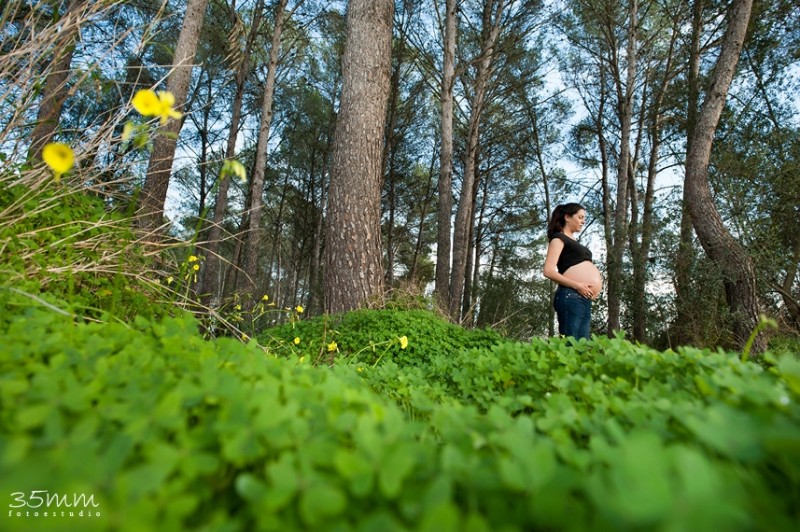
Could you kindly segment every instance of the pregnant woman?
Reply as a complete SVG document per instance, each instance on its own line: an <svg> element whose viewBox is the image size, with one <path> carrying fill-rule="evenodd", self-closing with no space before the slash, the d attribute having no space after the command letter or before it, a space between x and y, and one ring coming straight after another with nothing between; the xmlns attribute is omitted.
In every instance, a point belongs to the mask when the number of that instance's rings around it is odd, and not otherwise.
<svg viewBox="0 0 800 532"><path fill-rule="evenodd" d="M548 235L549 243L543 271L544 276L559 284L554 297L554 307L558 318L560 334L578 339L590 337L591 308L591 300L598 296L602 288L602 278L600 272L592 262L592 254L590 250L576 241L574 235L582 230L586 216L585 209L578 203L569 203L555 207L548 226Z"/></svg>

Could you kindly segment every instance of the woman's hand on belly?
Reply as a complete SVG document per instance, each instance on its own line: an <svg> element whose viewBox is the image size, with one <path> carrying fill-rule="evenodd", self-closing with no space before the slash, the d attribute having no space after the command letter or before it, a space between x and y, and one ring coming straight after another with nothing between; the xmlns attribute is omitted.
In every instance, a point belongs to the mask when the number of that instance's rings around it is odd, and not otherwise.
<svg viewBox="0 0 800 532"><path fill-rule="evenodd" d="M575 283L577 284L573 287L577 293L586 298L590 299L594 299L599 291L596 292L593 286L587 283Z"/></svg>
<svg viewBox="0 0 800 532"><path fill-rule="evenodd" d="M602 277L599 271L595 265L589 261L585 261L569 268L563 275L568 279L576 283L573 287L578 293L585 297L592 299L596 299L599 295L602 289Z"/></svg>

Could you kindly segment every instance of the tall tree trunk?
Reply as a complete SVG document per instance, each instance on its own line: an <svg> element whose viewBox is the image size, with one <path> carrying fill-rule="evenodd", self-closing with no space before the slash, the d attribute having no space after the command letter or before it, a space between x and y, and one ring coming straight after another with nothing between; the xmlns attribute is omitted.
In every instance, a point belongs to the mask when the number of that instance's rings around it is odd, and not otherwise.
<svg viewBox="0 0 800 532"><path fill-rule="evenodd" d="M198 132L200 139L200 157L198 166L199 176L199 189L198 218L201 223L206 215L206 208L207 198L210 188L208 184L209 175L208 168L208 157L210 145L209 138L209 129L211 109L213 104L212 95L212 78L209 73L207 80L208 99L202 110L202 127L198 128Z"/></svg>
<svg viewBox="0 0 800 532"><path fill-rule="evenodd" d="M476 221L475 213L471 222L470 247L466 272L464 295L464 302L462 312L464 318L462 322L469 326L474 326L476 321L474 310L476 304L480 275L480 259L483 253L481 243L483 239L484 223L489 194L489 179L479 180L482 193L480 208ZM477 204L477 185L476 188L476 197L474 203Z"/></svg>
<svg viewBox="0 0 800 532"><path fill-rule="evenodd" d="M420 213L420 220L417 233L413 257L409 275L411 281L416 283L417 270L420 256L422 249L425 220L430 202L433 179L433 175L437 156L436 150L434 149L428 174L429 177L427 182Z"/></svg>
<svg viewBox="0 0 800 532"><path fill-rule="evenodd" d="M656 111L656 115L650 127L651 145L648 164L647 179L643 209L643 219L641 225L641 236L639 242L633 242L632 249L633 283L631 306L633 317L633 336L636 341L644 343L647 341L647 314L646 289L648 266L649 262L648 257L652 241L653 227L653 206L655 194L655 183L657 176L657 163L659 159L658 151L660 146L660 111Z"/></svg>
<svg viewBox="0 0 800 532"><path fill-rule="evenodd" d="M681 204L681 215L679 241L675 264L676 316L674 338L670 341L680 344L690 342L689 325L692 321L691 295L691 275L695 257L693 242L694 235L693 226L688 204L688 189L684 185ZM703 18L704 0L694 0L693 7L692 26L687 87L687 141L693 137L696 125L699 103L699 75L702 25Z"/></svg>
<svg viewBox="0 0 800 532"><path fill-rule="evenodd" d="M258 262L260 248L262 199L265 174L268 158L268 147L273 111L274 92L277 66L280 54L282 29L285 21L284 13L288 0L278 0L275 12L267 76L262 99L260 124L256 149L256 156L250 190L251 198L249 217L249 223L244 242L243 266L244 274L239 276L240 283L239 288L242 294L247 294L251 295L250 305L255 303L256 290L260 275Z"/></svg>
<svg viewBox="0 0 800 532"><path fill-rule="evenodd" d="M325 180L326 170L323 169L321 176L320 191L320 200L315 229L312 255L309 276L308 298L306 304L309 314L313 313L317 310L316 303L316 297L321 290L322 286L320 273L322 270L322 242L324 231L324 222L323 207L326 201L326 194ZM320 304L320 311L322 309Z"/></svg>
<svg viewBox="0 0 800 532"><path fill-rule="evenodd" d="M497 258L499 254L499 237L496 233L492 238L491 245L491 258L487 269L485 285L484 291L488 293L494 288L494 272L496 268ZM486 306L483 305L479 308L478 317L475 324L487 324L496 323L501 305L496 304L492 306L494 311L490 314Z"/></svg>
<svg viewBox="0 0 800 532"><path fill-rule="evenodd" d="M309 314L317 310L316 297L324 295L324 281L321 274L323 270L322 264L323 260L322 246L325 228L325 212L327 185L328 167L333 139L333 131L335 123L335 114L332 107L326 134L326 141L325 150L322 156L322 165L320 183L320 197L318 207L318 214L314 237L312 260L309 277L309 295L307 303ZM338 92L338 78L334 84L335 88L331 97L332 102ZM320 312L324 309L324 297L320 297L323 301L319 306Z"/></svg>
<svg viewBox="0 0 800 532"><path fill-rule="evenodd" d="M800 262L800 237L795 236L792 257L781 287L779 292L781 296L791 320L796 328L800 329L800 304L796 298L792 296L792 291L798 271L798 265Z"/></svg>
<svg viewBox="0 0 800 532"><path fill-rule="evenodd" d="M308 307L307 301L310 290L313 285L311 273L313 269L314 259L313 253L315 249L318 223L306 219L306 225L304 232L304 246L305 242L306 234L310 232L311 236L311 249L308 254L303 256L307 262L303 268L305 284L305 294L299 295L299 301L303 306ZM309 177L304 186L304 200L307 205L314 205L316 194L316 186L317 166L319 155L317 148L321 139L320 133L314 141L311 153L310 167L308 173ZM313 225L314 230L310 231Z"/></svg>
<svg viewBox="0 0 800 532"><path fill-rule="evenodd" d="M462 185L455 221L453 243L453 262L450 283L450 296L449 309L451 320L459 322L466 270L466 262L469 245L470 222L474 206L475 168L479 147L479 132L482 113L494 56L494 49L500 30L505 1L500 0L496 3L492 0L487 0L484 5L481 56L478 66L471 104L471 112L467 134L466 152ZM493 13L495 4L497 12Z"/></svg>
<svg viewBox="0 0 800 532"><path fill-rule="evenodd" d="M441 139L439 180L437 185L439 200L437 220L437 253L435 275L435 294L438 305L442 308L449 308L450 290L451 238L453 154L453 131L454 109L453 95L455 79L455 62L457 23L457 0L446 0L446 10L444 38L443 74L441 90Z"/></svg>
<svg viewBox="0 0 800 532"><path fill-rule="evenodd" d="M470 224L468 238L468 250L466 255L465 276L463 294L460 313L462 326L469 327L472 317L470 312L472 303L472 288L473 272L475 268L475 253L476 249L475 242L475 210L473 207L472 217Z"/></svg>
<svg viewBox="0 0 800 532"><path fill-rule="evenodd" d="M648 312L646 294L647 277L649 265L649 253L652 242L653 226L653 207L655 196L655 184L657 176L657 164L659 160L660 136L660 125L661 117L660 110L657 110L650 126L651 147L650 147L644 203L642 210L641 234L638 242L633 242L631 251L633 272L631 304L633 319L633 337L637 342L646 343L647 339L647 320Z"/></svg>
<svg viewBox="0 0 800 532"><path fill-rule="evenodd" d="M759 308L757 296L755 268L751 258L726 229L714 203L708 180L708 167L713 139L726 99L747 31L753 0L735 0L730 11L729 23L715 67L712 83L699 113L695 131L689 142L687 158L685 183L689 208L695 229L701 244L708 255L720 268L723 273L727 299L730 307L733 321L733 331L737 342L743 346L758 322ZM763 336L757 339L753 349L754 354L767 347Z"/></svg>
<svg viewBox="0 0 800 532"><path fill-rule="evenodd" d="M545 207L545 216L549 216L553 208L551 202L549 182L549 173L546 167L542 151L542 144L539 129L538 119L536 113L528 109L528 113L531 125L532 138L534 143L537 165L541 176L544 195ZM548 281L548 336L551 337L555 336L555 325L554 327L555 313L554 307L551 303L553 302L555 289L553 282ZM494 263L496 251L493 254L492 263ZM545 228L548 221L546 217L544 222Z"/></svg>
<svg viewBox="0 0 800 532"><path fill-rule="evenodd" d="M30 140L28 158L32 160L41 160L41 152L45 145L52 141L58 126L63 105L68 95L67 83L70 72L70 67L79 33L79 14L87 3L81 0L70 0L65 13L57 22L61 27L53 47L53 53L45 80L42 89L42 98L39 106L35 125L29 136Z"/></svg>
<svg viewBox="0 0 800 532"><path fill-rule="evenodd" d="M382 172L380 165L390 85L392 28L394 0L350 0L347 15L347 39L342 60L343 86L333 148L326 226L326 262L325 279L326 309L333 314L361 307L375 298L383 298L382 250L380 241Z"/></svg>
<svg viewBox="0 0 800 532"><path fill-rule="evenodd" d="M601 68L599 72L600 94L599 93L598 112L595 121L595 133L597 137L601 168L601 182L603 214L603 222L604 238L607 250L612 249L613 241L611 202L610 173L610 161L608 144L605 137L605 129L602 121L608 97L605 80L606 75L605 70ZM610 254L606 255L606 268L608 273L609 267L608 263Z"/></svg>
<svg viewBox="0 0 800 532"><path fill-rule="evenodd" d="M396 207L396 176L394 170L394 161L395 157L394 154L390 158L391 161L388 175L389 183L389 191L387 199L388 205L388 216L386 236L387 260L385 276L386 287L389 289L393 288L394 284L395 249L394 234L395 215Z"/></svg>
<svg viewBox="0 0 800 532"><path fill-rule="evenodd" d="M161 130L154 140L145 182L140 194L137 214L140 228L149 233L152 240L157 240L156 231L161 227L169 182L179 133L182 126L182 120L170 120ZM208 0L188 0L182 27L175 50L172 69L167 80L167 89L175 97L175 108L183 108L186 102L193 64Z"/></svg>
<svg viewBox="0 0 800 532"><path fill-rule="evenodd" d="M620 327L620 312L622 292L623 258L627 236L628 189L630 178L631 159L630 154L630 142L633 112L633 99L637 65L636 60L637 50L638 0L630 0L627 42L627 69L625 82L623 86L621 79L617 79L618 110L621 128L618 172L614 221L613 244L609 250L608 265L608 333L612 336Z"/></svg>
<svg viewBox="0 0 800 532"><path fill-rule="evenodd" d="M394 227L396 207L396 172L397 142L396 133L397 117L400 95L401 71L404 63L406 42L405 21L400 24L396 58L392 71L390 85L390 94L387 127L382 159L382 168L389 183L389 188L387 200L389 216L386 233L386 255L387 261L385 279L388 288L392 288L394 284L394 265L395 261L394 236Z"/></svg>
<svg viewBox="0 0 800 532"><path fill-rule="evenodd" d="M222 284L219 272L220 266L219 248L225 214L227 207L231 176L225 175L220 177L212 222L209 229L207 241L205 248L205 261L202 280L202 290L205 295L204 301L215 309L220 303ZM251 28L241 55L237 55L238 59L235 79L236 89L232 104L230 124L225 153L225 160L234 159L241 117L245 83L251 65L250 58L250 53L260 26L263 6L263 0L259 0L255 8Z"/></svg>
<svg viewBox="0 0 800 532"><path fill-rule="evenodd" d="M292 174L287 171L284 176L284 181L280 191L280 198L278 204L278 209L277 214L272 232L273 237L270 251L268 266L266 269L266 276L264 284L264 292L267 293L272 289L272 274L275 261L281 251L281 238L283 222L283 215L285 208L287 192L289 188L289 181ZM275 273L277 277L281 276L279 271Z"/></svg>
<svg viewBox="0 0 800 532"><path fill-rule="evenodd" d="M648 257L652 243L652 237L654 229L653 212L655 197L655 182L657 177L661 136L662 106L668 85L673 75L672 68L673 54L678 32L673 30L660 84L655 93L655 97L651 105L651 116L648 130L650 138L650 147L647 174L647 182L644 203L640 243L632 245L633 268L634 272L633 277L632 311L634 328L633 333L634 339L642 343L646 342L646 330L647 314L646 291L647 273L649 261Z"/></svg>

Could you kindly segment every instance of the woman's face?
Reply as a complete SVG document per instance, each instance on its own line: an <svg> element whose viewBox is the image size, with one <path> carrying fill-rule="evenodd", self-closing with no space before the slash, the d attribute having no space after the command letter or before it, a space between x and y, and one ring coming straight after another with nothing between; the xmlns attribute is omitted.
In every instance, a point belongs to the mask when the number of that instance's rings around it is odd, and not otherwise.
<svg viewBox="0 0 800 532"><path fill-rule="evenodd" d="M581 209L573 215L565 215L566 225L566 229L573 233L580 232L585 223L585 219L586 215L585 210Z"/></svg>

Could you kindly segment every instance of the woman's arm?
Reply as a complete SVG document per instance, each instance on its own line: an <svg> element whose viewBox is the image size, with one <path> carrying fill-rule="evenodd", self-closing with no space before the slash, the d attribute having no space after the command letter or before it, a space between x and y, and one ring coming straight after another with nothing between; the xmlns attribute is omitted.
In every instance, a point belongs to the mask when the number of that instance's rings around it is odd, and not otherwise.
<svg viewBox="0 0 800 532"><path fill-rule="evenodd" d="M558 238L553 238L550 242L548 248L543 270L543 275L547 278L561 285L574 289L583 296L591 298L593 295L591 285L574 281L557 272L557 263L561 253L564 248L564 242Z"/></svg>

